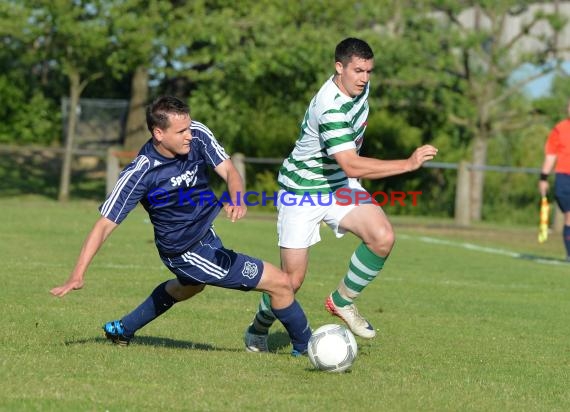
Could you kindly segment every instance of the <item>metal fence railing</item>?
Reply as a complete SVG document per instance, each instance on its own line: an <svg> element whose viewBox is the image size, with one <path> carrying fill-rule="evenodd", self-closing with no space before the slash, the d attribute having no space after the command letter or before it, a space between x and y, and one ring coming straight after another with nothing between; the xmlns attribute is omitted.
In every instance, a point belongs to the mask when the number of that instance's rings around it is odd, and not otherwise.
<svg viewBox="0 0 570 412"><path fill-rule="evenodd" d="M465 162L454 163L434 162L428 162L423 167L428 168L455 170L457 174L455 192L454 215L455 223L459 226L470 226L470 190L471 174L475 171L510 173L523 173L536 176L541 172L538 168L502 166L488 166L478 167ZM74 158L96 158L103 163L106 182L106 193L110 193L122 168L136 156L136 152L126 151L117 147L111 147L106 150L84 149L73 149ZM30 158L45 158L50 168L58 168L58 159L63 158L64 148L55 147L0 145L0 154L7 155L8 158L19 157L23 159ZM241 153L235 153L231 158L245 183L247 181L246 164L256 164L279 165L284 160L280 158L264 158L248 157ZM564 215L556 206L552 222L552 231L560 233L564 224Z"/></svg>

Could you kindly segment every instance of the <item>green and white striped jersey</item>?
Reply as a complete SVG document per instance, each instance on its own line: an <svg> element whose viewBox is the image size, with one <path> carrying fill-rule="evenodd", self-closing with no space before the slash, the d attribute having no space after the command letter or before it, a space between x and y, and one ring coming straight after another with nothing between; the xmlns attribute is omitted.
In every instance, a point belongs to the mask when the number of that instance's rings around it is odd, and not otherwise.
<svg viewBox="0 0 570 412"><path fill-rule="evenodd" d="M279 173L278 181L281 188L289 192L298 194L311 193L326 193L333 192L347 184L347 177L332 155L345 150L356 149L357 153L361 148L369 110L367 99L369 91L369 83L358 97L352 98L342 93L330 77L312 99L303 119L299 137L291 154L284 161Z"/></svg>

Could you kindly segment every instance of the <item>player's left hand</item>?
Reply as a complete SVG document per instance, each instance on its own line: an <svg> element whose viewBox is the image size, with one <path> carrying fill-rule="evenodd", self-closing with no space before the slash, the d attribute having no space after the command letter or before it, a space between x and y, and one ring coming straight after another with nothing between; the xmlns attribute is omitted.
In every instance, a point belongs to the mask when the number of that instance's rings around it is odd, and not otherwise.
<svg viewBox="0 0 570 412"><path fill-rule="evenodd" d="M228 218L233 222L242 218L246 215L247 211L247 207L244 205L232 205L228 204L224 204L224 209Z"/></svg>
<svg viewBox="0 0 570 412"><path fill-rule="evenodd" d="M408 159L412 170L415 170L422 166L424 163L431 160L437 155L438 149L431 145L427 144L417 148Z"/></svg>
<svg viewBox="0 0 570 412"><path fill-rule="evenodd" d="M84 284L83 280L81 280L69 279L66 283L60 286L52 288L50 291L51 294L58 297L62 297L72 290L77 290L82 288Z"/></svg>

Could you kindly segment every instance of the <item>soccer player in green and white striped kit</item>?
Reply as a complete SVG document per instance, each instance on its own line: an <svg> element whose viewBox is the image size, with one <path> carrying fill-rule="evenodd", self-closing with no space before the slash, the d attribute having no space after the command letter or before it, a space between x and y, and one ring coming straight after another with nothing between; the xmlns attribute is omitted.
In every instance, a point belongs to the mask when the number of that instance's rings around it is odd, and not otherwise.
<svg viewBox="0 0 570 412"><path fill-rule="evenodd" d="M346 38L337 45L335 52L335 74L328 79L311 101L302 122L300 134L292 153L283 162L278 179L281 190L278 197L278 232L282 269L290 276L293 288L297 290L302 286L307 270L310 247L320 241L319 227L323 220L339 238L349 231L363 240L351 256L346 273L337 287L325 300L325 308L344 321L354 334L364 338L374 338L377 332L368 321L358 313L354 301L379 273L392 249L395 238L391 224L381 208L368 201L356 200L365 198L365 190L357 179L379 179L416 170L436 155L438 149L428 144L416 149L408 159L384 160L359 156L367 123L369 81L374 65L373 51L365 41L354 38ZM268 331L275 319L270 309L269 297L264 295L251 325L247 328L244 338L246 349L252 352L268 352L267 340Z"/></svg>

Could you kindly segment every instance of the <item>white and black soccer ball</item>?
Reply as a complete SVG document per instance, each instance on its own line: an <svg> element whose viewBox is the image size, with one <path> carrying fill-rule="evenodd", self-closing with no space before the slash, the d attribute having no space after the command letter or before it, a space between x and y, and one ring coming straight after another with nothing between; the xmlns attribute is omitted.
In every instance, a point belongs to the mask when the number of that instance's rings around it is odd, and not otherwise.
<svg viewBox="0 0 570 412"><path fill-rule="evenodd" d="M345 327L337 324L327 324L320 327L313 332L308 344L308 356L311 363L314 367L320 370L330 372L343 372L349 369L355 360L357 355L357 343L351 331Z"/></svg>

